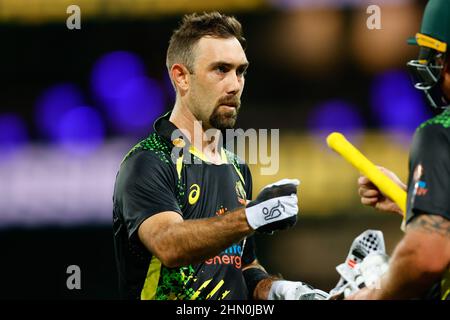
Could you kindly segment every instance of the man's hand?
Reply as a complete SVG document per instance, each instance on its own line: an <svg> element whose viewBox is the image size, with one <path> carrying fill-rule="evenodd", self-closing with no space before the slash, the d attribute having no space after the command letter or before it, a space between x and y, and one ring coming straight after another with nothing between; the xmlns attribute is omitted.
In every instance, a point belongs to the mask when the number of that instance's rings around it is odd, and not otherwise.
<svg viewBox="0 0 450 320"><path fill-rule="evenodd" d="M272 282L272 285L268 295L268 300L326 300L329 298L329 294L319 289L315 289L309 285L302 282L296 281L277 280Z"/></svg>
<svg viewBox="0 0 450 320"><path fill-rule="evenodd" d="M378 210L386 212L390 212L399 214L403 216L403 212L402 211L395 202L385 196L368 178L364 176L360 176L358 180L358 185L359 187L358 191L361 198L361 203L368 206L371 206ZM404 190L406 191L406 186L394 173L387 169L380 166L377 167L392 180Z"/></svg>
<svg viewBox="0 0 450 320"><path fill-rule="evenodd" d="M297 220L298 207L297 186L301 183L296 179L284 179L267 186L263 188L256 199L248 203L246 209L246 214L247 220L252 229L256 230L256 231L270 234L277 230L285 229L294 226Z"/></svg>
<svg viewBox="0 0 450 320"><path fill-rule="evenodd" d="M447 270L450 263L449 237L450 221L442 216L424 213L416 217L408 224L405 235L395 249L391 259L389 269L380 279L378 289L374 288L370 289L363 289L348 297L348 299L376 299L380 300L415 299L423 298L435 284L441 282Z"/></svg>

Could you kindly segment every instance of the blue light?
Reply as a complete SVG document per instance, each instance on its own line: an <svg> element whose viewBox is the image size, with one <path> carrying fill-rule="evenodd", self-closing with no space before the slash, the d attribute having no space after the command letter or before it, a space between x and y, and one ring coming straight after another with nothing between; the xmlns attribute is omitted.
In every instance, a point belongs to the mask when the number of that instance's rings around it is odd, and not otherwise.
<svg viewBox="0 0 450 320"><path fill-rule="evenodd" d="M363 129L363 121L356 107L345 101L341 100L331 100L322 103L313 109L308 118L308 127L314 134L325 135L335 131L343 133L345 135L351 135L358 131Z"/></svg>
<svg viewBox="0 0 450 320"><path fill-rule="evenodd" d="M87 155L93 152L103 144L105 133L104 125L100 114L94 109L87 106L80 106L69 111L63 115L59 123L57 140L60 146L69 153L76 155Z"/></svg>
<svg viewBox="0 0 450 320"><path fill-rule="evenodd" d="M118 51L114 52L108 53L98 59L93 68L91 79L91 83L93 92L103 103L107 103L117 98L118 93L123 85L123 83L128 81L131 79L145 75L145 65L138 56L130 52L122 51Z"/></svg>
<svg viewBox="0 0 450 320"><path fill-rule="evenodd" d="M28 137L26 124L20 117L14 114L8 114L10 113L0 115L0 159L6 159L21 147L25 145Z"/></svg>
<svg viewBox="0 0 450 320"><path fill-rule="evenodd" d="M371 105L372 111L380 126L382 128L388 131L393 131L402 132L411 135L415 130L418 125L430 117L430 115L421 95L413 86L407 73L399 70L394 70L380 74L374 80L371 89Z"/></svg>
<svg viewBox="0 0 450 320"><path fill-rule="evenodd" d="M173 105L175 103L176 97L176 93L173 85L169 75L167 74L169 73L165 73L163 81L166 94L167 102L169 105Z"/></svg>
<svg viewBox="0 0 450 320"><path fill-rule="evenodd" d="M49 88L38 97L35 107L35 118L37 127L44 136L53 140L56 139L59 123L63 115L71 109L83 104L83 96L79 89L74 84L59 84Z"/></svg>
<svg viewBox="0 0 450 320"><path fill-rule="evenodd" d="M163 91L156 81L146 77L142 77L133 79L124 84L119 93L118 99L112 106L114 113L114 124L121 132L128 133L142 133L151 130L152 123L156 118L164 112L164 100Z"/></svg>
<svg viewBox="0 0 450 320"><path fill-rule="evenodd" d="M165 100L165 94L164 90L157 81L145 76L145 67L143 63L135 54L129 52L120 51L107 54L99 59L93 69L91 82L93 91L95 95L100 101L105 110L111 124L114 129L121 133L141 135L150 131L153 121L164 112Z"/></svg>

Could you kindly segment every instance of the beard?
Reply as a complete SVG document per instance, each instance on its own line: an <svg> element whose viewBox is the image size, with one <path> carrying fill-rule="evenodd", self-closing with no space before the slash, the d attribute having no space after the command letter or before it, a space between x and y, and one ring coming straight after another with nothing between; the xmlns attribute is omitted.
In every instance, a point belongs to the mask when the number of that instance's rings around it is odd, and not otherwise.
<svg viewBox="0 0 450 320"><path fill-rule="evenodd" d="M240 98L224 98L220 100L215 108L209 118L209 123L212 127L222 131L228 129L233 129L236 122L240 107ZM233 110L227 109L221 106L225 105L233 108Z"/></svg>

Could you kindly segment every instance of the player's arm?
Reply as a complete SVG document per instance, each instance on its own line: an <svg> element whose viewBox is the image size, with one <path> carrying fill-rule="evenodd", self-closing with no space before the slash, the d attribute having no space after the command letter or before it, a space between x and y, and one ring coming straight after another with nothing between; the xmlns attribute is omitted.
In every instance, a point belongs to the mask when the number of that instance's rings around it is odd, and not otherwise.
<svg viewBox="0 0 450 320"><path fill-rule="evenodd" d="M239 241L254 231L250 226L247 221L245 213L245 208L239 208L225 215L206 219L188 220L184 220L177 212L163 212L150 217L141 224L138 230L138 234L141 241L154 255L158 257L165 266L170 267L175 267L203 261L219 252L230 245Z"/></svg>
<svg viewBox="0 0 450 320"><path fill-rule="evenodd" d="M250 292L250 296L255 300L267 300L272 284L274 280L278 279L278 277L270 276L265 269L259 262L256 258L254 261L247 265L243 266L242 270L247 284L247 286Z"/></svg>
<svg viewBox="0 0 450 320"><path fill-rule="evenodd" d="M175 267L203 261L217 254L230 245L239 241L255 231L270 233L293 226L296 222L298 210L297 187L300 181L285 179L265 187L254 201L250 202L246 207L239 208L225 215L210 218L191 220L185 220L176 212L163 212L153 215L142 222L138 229L138 236L142 243L165 265L169 267Z"/></svg>
<svg viewBox="0 0 450 320"><path fill-rule="evenodd" d="M347 299L405 299L421 297L433 284L441 278L443 274L450 264L450 221L441 216L435 215L421 214L408 224L405 236L397 246L391 259L389 270L381 279L380 285L379 289L372 289L364 288Z"/></svg>
<svg viewBox="0 0 450 320"><path fill-rule="evenodd" d="M255 259L253 262L247 265L243 266L243 273L251 298L255 300L325 300L329 298L329 295L323 291L316 289L305 283L298 281L293 281L285 280L277 276L269 275L261 264Z"/></svg>

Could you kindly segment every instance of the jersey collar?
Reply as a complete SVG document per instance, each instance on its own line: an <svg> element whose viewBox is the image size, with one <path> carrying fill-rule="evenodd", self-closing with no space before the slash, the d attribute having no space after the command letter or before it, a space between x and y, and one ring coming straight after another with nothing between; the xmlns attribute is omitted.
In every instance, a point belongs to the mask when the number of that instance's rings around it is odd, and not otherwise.
<svg viewBox="0 0 450 320"><path fill-rule="evenodd" d="M169 121L170 116L172 111L170 111L161 116L154 122L153 127L155 132L160 136L169 142L172 142L172 134L175 130L179 129L173 123ZM184 135L183 136L184 141L188 141ZM182 135L181 130L180 133Z"/></svg>
<svg viewBox="0 0 450 320"><path fill-rule="evenodd" d="M205 162L210 162L204 153L196 148L192 144L191 146L189 140L179 129L179 135L177 138L173 139L172 135L175 130L178 130L178 127L169 120L172 111L169 111L157 119L154 123L153 127L156 133L160 136L165 140L178 147L184 147L186 144L190 153ZM223 163L229 163L228 158L225 152L224 148L221 148L221 157ZM178 144L181 142L182 145Z"/></svg>

